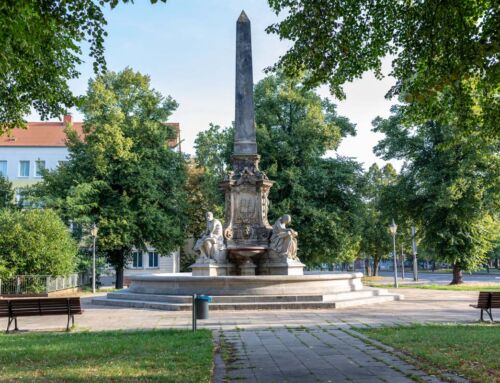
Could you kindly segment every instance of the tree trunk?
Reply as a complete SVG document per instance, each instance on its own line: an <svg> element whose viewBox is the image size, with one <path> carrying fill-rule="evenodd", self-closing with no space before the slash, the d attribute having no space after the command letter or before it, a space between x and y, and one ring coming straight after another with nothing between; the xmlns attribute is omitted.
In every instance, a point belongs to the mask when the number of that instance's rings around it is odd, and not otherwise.
<svg viewBox="0 0 500 383"><path fill-rule="evenodd" d="M365 258L365 270L366 276L372 276L372 272L371 267L370 260L369 258Z"/></svg>
<svg viewBox="0 0 500 383"><path fill-rule="evenodd" d="M124 270L123 266L116 266L115 269L116 276L115 287L117 289L123 289L124 281Z"/></svg>
<svg viewBox="0 0 500 383"><path fill-rule="evenodd" d="M378 276L379 274L379 266L380 258L376 257L374 257L373 268L372 275L374 276Z"/></svg>
<svg viewBox="0 0 500 383"><path fill-rule="evenodd" d="M500 269L500 258L496 258L495 261L497 270L498 269Z"/></svg>
<svg viewBox="0 0 500 383"><path fill-rule="evenodd" d="M455 263L453 266L453 278L450 284L450 285L463 284L462 271L459 265Z"/></svg>
<svg viewBox="0 0 500 383"><path fill-rule="evenodd" d="M107 257L108 261L115 269L115 278L116 276L115 287L119 289L123 288L124 282L124 269L127 262L127 255L130 254L130 250L125 248L119 249L111 250L107 252Z"/></svg>

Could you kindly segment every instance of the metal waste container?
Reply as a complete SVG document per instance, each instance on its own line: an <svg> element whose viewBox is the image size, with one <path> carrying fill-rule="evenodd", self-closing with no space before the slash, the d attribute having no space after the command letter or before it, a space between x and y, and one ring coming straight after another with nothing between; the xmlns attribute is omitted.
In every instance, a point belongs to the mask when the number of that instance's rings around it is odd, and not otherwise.
<svg viewBox="0 0 500 383"><path fill-rule="evenodd" d="M211 296L201 295L197 295L194 304L195 302L196 319L208 319L209 307L209 303L213 302L212 301L212 297Z"/></svg>

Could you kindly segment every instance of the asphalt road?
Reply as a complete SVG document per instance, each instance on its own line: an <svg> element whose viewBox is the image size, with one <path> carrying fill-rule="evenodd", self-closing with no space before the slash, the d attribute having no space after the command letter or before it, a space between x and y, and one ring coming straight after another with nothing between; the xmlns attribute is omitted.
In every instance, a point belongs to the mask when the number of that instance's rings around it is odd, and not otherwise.
<svg viewBox="0 0 500 383"><path fill-rule="evenodd" d="M463 273L463 278L465 282L471 282L500 283L500 274L497 273L488 275L486 274L473 274ZM449 283L452 279L452 273L441 273L423 272L419 272L419 279L428 280L435 283ZM393 272L387 272L383 271L379 273L381 277L382 276L393 277ZM405 278L411 280L413 277L413 273L405 271ZM401 270L398 270L398 278L401 278Z"/></svg>

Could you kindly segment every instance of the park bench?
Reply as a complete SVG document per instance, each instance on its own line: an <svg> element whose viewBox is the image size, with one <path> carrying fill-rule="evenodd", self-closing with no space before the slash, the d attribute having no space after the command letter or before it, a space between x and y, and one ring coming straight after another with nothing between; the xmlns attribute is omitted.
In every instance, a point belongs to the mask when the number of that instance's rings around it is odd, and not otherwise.
<svg viewBox="0 0 500 383"><path fill-rule="evenodd" d="M19 331L17 321L17 317L34 316L59 315L67 315L67 331L70 331L70 319L74 326L74 315L83 313L79 297L57 297L53 298L6 298L0 299L0 317L8 317L7 334L13 321L15 325L15 331Z"/></svg>
<svg viewBox="0 0 500 383"><path fill-rule="evenodd" d="M483 311L485 311L493 322L492 311L493 308L500 308L500 292L480 292L479 294L478 301L476 305L470 305L470 306L481 310L480 320L483 321Z"/></svg>

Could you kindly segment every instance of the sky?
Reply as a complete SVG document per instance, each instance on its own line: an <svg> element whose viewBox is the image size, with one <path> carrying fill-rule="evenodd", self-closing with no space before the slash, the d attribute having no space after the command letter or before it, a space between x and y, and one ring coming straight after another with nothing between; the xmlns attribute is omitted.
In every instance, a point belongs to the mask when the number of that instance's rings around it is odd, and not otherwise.
<svg viewBox="0 0 500 383"><path fill-rule="evenodd" d="M254 80L255 84L265 76L263 69L272 65L283 55L291 44L265 32L265 28L279 19L269 7L266 0L171 0L153 5L147 0L136 0L135 4L121 4L114 9L106 11L108 37L105 43L107 65L109 70L119 71L127 67L151 76L151 86L165 95L170 95L180 104L169 121L181 123L182 150L194 155L193 145L197 134L209 127L209 122L228 127L234 119L235 49L236 20L243 9L251 20ZM365 77L345 85L346 99L341 101L331 97L326 86L317 90L324 97L330 97L338 106L338 113L349 118L357 127L357 136L344 139L337 152L328 154L351 157L362 163L366 170L374 161L383 166L384 162L373 154L372 149L382 135L371 132L371 121L377 116L387 117L393 102L383 97L395 80L388 76L379 82L370 72ZM91 58L85 57L85 63L80 66L81 78L70 81L74 94L85 94L88 80L93 76ZM75 121L80 121L84 118L77 110L71 110ZM389 72L390 60L384 60L385 73ZM38 119L33 114L28 120ZM400 164L393 163L398 169Z"/></svg>

